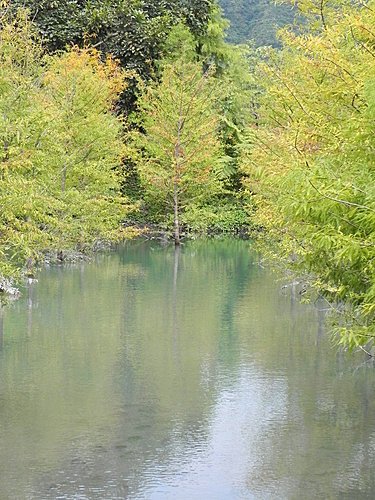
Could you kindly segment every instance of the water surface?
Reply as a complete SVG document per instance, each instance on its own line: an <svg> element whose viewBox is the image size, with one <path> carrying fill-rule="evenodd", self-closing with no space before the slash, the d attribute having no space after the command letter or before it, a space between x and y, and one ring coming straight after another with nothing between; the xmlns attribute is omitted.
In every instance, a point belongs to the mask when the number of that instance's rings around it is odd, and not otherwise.
<svg viewBox="0 0 375 500"><path fill-rule="evenodd" d="M261 267L248 242L230 240L188 243L179 251L152 243L134 242L111 254L99 256L93 263L51 268L42 272L38 282L25 290L22 299L3 312L0 358L0 499L244 499L375 498L375 369L360 353L350 357L333 349L324 333L324 313L320 307L301 305L296 295L283 288L270 271Z"/></svg>

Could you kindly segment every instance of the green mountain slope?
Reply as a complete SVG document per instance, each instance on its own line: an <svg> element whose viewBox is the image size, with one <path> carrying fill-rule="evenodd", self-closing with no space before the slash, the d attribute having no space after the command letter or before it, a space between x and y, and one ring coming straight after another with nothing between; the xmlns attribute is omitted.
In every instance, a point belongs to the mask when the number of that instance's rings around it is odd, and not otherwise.
<svg viewBox="0 0 375 500"><path fill-rule="evenodd" d="M228 41L235 43L239 43L244 42L250 39L254 39L257 46L266 45L278 45L276 37L277 28L293 22L294 13L290 6L276 6L272 0L219 0L219 3L223 10L225 16L231 23L228 34Z"/></svg>

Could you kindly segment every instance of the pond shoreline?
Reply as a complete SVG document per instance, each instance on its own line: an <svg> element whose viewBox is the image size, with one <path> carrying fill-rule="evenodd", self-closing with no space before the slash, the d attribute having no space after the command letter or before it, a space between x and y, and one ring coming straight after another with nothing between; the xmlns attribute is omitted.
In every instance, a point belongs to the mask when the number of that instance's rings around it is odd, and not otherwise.
<svg viewBox="0 0 375 500"><path fill-rule="evenodd" d="M61 265L82 262L88 262L97 254L101 252L114 251L120 245L126 242L138 239L148 241L158 241L163 244L173 244L173 237L172 230L167 230L159 225L151 223L130 221L126 221L121 224L123 228L129 230L133 233L130 237L126 237L118 242L113 242L100 239L95 242L90 249L83 251L74 249L66 250L54 251L47 249L40 253L42 256L37 267L32 269L24 269L21 273L19 280L14 278L0 276L0 304L6 305L8 301L16 300L22 295L21 290L26 282L32 280L37 282L37 276L40 270L50 265ZM251 232L249 227L243 226L230 231L207 230L205 234L191 231L183 231L181 235L182 244L190 240L220 238L232 238L236 239L247 240L251 238Z"/></svg>

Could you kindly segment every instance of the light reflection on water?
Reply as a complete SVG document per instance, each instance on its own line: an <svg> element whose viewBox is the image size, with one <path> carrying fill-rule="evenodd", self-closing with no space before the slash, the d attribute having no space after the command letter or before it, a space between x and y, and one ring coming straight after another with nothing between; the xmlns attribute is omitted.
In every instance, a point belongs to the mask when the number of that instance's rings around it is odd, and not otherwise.
<svg viewBox="0 0 375 500"><path fill-rule="evenodd" d="M0 356L0 499L108 499L374 498L375 428L374 369L360 354L349 357L332 349L323 332L324 314L312 306L300 305L295 295L282 291L272 274L258 266L247 242L233 241L190 242L179 252L150 243L134 243L110 255L103 255L90 264L46 270L13 307L4 311L3 341Z"/></svg>
<svg viewBox="0 0 375 500"><path fill-rule="evenodd" d="M285 380L275 379L272 383L268 380L268 392L264 392L264 380L258 378L256 371L245 368L232 388L223 391L213 409L208 425L209 432L197 443L193 443L184 450L175 449L163 470L151 467L147 475L151 478L165 476L166 481L154 482L134 498L237 498L242 495L246 497L253 496L251 490L242 481L259 466L260 457L258 451L258 444L274 425L282 425L286 413Z"/></svg>

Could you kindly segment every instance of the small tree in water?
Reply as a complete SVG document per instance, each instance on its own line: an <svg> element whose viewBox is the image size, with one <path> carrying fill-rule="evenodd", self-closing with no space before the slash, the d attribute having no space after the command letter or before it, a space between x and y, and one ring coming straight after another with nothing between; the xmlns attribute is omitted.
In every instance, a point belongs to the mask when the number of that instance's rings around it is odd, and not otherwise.
<svg viewBox="0 0 375 500"><path fill-rule="evenodd" d="M215 108L218 100L218 87L213 75L213 67L203 71L200 63L191 61L185 56L163 64L160 82L143 89L139 100L140 114L139 124L144 133L135 133L135 144L137 148L139 173L150 205L160 213L165 213L167 208L167 217L173 214L174 240L176 245L180 245L181 214L190 206L209 197L222 189L220 181L215 173L215 168L222 153L217 134L219 118Z"/></svg>

